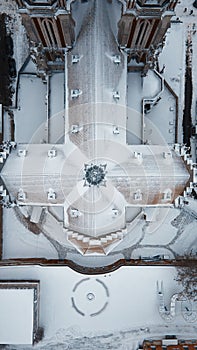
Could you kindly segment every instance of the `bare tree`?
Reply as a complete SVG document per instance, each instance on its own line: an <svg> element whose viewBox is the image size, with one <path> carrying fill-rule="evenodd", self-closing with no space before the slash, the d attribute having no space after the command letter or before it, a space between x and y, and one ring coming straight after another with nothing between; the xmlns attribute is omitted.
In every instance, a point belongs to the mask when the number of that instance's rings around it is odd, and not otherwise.
<svg viewBox="0 0 197 350"><path fill-rule="evenodd" d="M197 8L197 0L195 0L193 4L194 7Z"/></svg>
<svg viewBox="0 0 197 350"><path fill-rule="evenodd" d="M179 261L179 266L177 266L177 275L176 280L183 288L183 295L184 295L190 299L197 300L197 262L196 255L195 257L192 253L192 252L182 257L184 258Z"/></svg>

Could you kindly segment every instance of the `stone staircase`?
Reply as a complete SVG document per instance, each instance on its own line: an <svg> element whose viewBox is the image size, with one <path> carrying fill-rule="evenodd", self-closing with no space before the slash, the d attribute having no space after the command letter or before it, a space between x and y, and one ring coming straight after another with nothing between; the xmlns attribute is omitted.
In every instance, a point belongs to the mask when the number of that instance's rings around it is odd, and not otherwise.
<svg viewBox="0 0 197 350"><path fill-rule="evenodd" d="M126 229L124 229L114 232L98 237L93 237L89 236L76 232L66 229L68 241L72 243L79 252L84 255L106 255L117 245L123 240L124 236L126 233Z"/></svg>
<svg viewBox="0 0 197 350"><path fill-rule="evenodd" d="M75 247L75 249L83 255L106 255L117 245L122 241L127 232L127 229L124 229L104 235L97 237L88 236L65 227L62 221L59 221L56 216L55 217L53 212L47 211L47 219L43 223L42 229L52 238L64 244L68 243Z"/></svg>
<svg viewBox="0 0 197 350"><path fill-rule="evenodd" d="M197 185L197 164L193 162L191 155L187 152L191 149L188 147L187 147L183 144L175 144L174 146L174 150L181 156L184 161L191 176L191 181L186 188L183 194L183 197L187 198L186 197L191 195L192 189L196 187Z"/></svg>

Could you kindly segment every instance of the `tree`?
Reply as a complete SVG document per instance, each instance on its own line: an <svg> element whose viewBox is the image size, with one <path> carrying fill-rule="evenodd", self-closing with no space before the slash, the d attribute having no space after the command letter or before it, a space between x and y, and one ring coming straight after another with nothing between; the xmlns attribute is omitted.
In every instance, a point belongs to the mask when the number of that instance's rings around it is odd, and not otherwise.
<svg viewBox="0 0 197 350"><path fill-rule="evenodd" d="M177 275L176 280L183 288L182 294L188 298L189 299L197 300L197 262L196 255L195 257L192 253L185 255L183 259L179 261L179 265L177 268Z"/></svg>
<svg viewBox="0 0 197 350"><path fill-rule="evenodd" d="M194 7L197 8L197 0L195 0L193 4Z"/></svg>

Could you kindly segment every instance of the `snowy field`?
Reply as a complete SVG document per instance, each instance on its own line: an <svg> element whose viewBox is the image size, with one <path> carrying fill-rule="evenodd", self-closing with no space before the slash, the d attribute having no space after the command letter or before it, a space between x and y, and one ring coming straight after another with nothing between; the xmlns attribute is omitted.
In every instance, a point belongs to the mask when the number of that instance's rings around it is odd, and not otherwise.
<svg viewBox="0 0 197 350"><path fill-rule="evenodd" d="M4 234L3 245L3 259L14 258L24 258L33 257L38 258L57 259L58 257L57 251L41 232L41 234L34 234L27 229L28 228L17 219L16 213L12 210L4 210L3 230Z"/></svg>
<svg viewBox="0 0 197 350"><path fill-rule="evenodd" d="M108 265L122 258L133 258L137 259L141 256L146 257L157 255L165 255L167 259L172 259L179 255L183 255L195 249L197 242L196 233L196 221L197 201L191 201L185 210L164 208L149 208L143 209L147 216L147 221L138 218L131 226L128 222L128 233L124 240L118 245L108 257L85 258L78 253L64 237L64 233L60 225L59 221L55 220L54 216L49 215L43 223L43 233L35 234L28 230L27 224L20 222L17 218L16 214L13 209L4 209L4 213L3 230L4 234L3 243L3 259L14 258L26 258L30 257L51 259L66 258L70 259L81 265L91 266ZM54 240L54 230L56 234L57 241ZM65 243L61 246L58 242L63 242ZM59 219L61 221L61 211Z"/></svg>
<svg viewBox="0 0 197 350"><path fill-rule="evenodd" d="M159 268L157 267L144 267L122 268L110 274L92 276L82 275L67 268L59 267L44 268L36 266L32 267L0 267L0 279L12 279L16 277L19 279L25 279L28 273L28 278L40 280L40 324L44 329L45 336L43 346L47 344L55 341L56 347L71 330L70 339L67 340L68 349L79 349L71 346L74 338L103 336L104 345L107 337L111 338L110 349L126 349L122 347L129 337L130 343L128 350L133 348L133 342L141 340L145 337L153 335L168 334L176 334L180 336L194 337L196 333L197 322L189 323L184 320L181 311L181 302L177 302L176 315L172 321L164 321L161 317L158 310L157 291L157 281L163 281L166 307L169 309L170 299L174 293L180 292L180 288L175 281L176 272L174 268L168 267ZM117 348L116 343L112 336L116 334L118 339L121 333L121 342ZM82 341L81 349L90 349L83 346L86 340ZM34 348L42 348L42 343ZM93 344L91 349L96 349ZM124 331L126 336L124 340ZM68 346L70 341L71 347Z"/></svg>

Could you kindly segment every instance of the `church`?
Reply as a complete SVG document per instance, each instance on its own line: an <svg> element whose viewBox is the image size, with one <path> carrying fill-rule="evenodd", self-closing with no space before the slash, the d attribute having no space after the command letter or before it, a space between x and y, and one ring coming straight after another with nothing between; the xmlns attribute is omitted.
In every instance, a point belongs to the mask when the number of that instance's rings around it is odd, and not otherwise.
<svg viewBox="0 0 197 350"><path fill-rule="evenodd" d="M153 318L153 323L165 325L168 310L153 316L157 303L156 283L161 279L166 287L168 298L172 299L177 287L177 304L188 309L192 316L185 315L186 311L175 313L173 317L182 317L181 322L196 322L197 317L194 305L180 298L178 287L173 279L176 274L176 257L183 254L178 239L189 224L193 233L187 246L192 244L194 237L195 202L194 197L197 180L196 161L182 137L182 124L180 112L182 105L182 81L171 83L161 57L165 57L165 45L179 0L16 0L17 12L27 39L29 53L17 73L14 113L14 138L7 140L3 134L0 156L1 163L0 182L3 227L0 275L0 288L15 291L19 295L24 282L29 296L29 339L15 338L11 344L32 344L46 338L59 329L72 326L72 322L81 325L80 318L84 319L84 332L90 331L92 321L95 332L106 322L116 329L111 319L114 312L112 305L120 301L113 299L117 278L124 284L131 274L141 297L137 286L139 278L147 280L148 297L151 301L149 306L142 305L136 325L144 324L143 317ZM71 316L66 327L60 309L60 305L56 305L57 324L53 328L50 315L43 300L49 287L53 302L58 298L61 305L63 295L53 288L69 280L67 292L70 302L68 308ZM129 292L125 292L124 312L120 321L120 327L126 327L127 314L125 307L129 299ZM8 335L2 343L10 344ZM7 112L2 105L5 119ZM112 275L111 283L106 279ZM176 18L174 26L180 23ZM182 230L179 221L185 225ZM37 303L37 309L31 300Z"/></svg>

